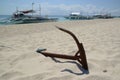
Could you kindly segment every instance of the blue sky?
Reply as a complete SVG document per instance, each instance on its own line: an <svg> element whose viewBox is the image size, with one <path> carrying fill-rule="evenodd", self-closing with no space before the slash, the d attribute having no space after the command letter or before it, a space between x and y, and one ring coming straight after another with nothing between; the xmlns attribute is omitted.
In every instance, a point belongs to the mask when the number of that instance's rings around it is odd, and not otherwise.
<svg viewBox="0 0 120 80"><path fill-rule="evenodd" d="M39 4L41 5L41 9L42 15L66 15L72 12L80 12L82 14L97 14L102 13L100 14L107 13L111 13L113 15L119 15L120 17L120 0L0 0L0 15L4 15L13 14L11 13L15 12L17 6L19 10L28 10L32 8L32 3L34 3L33 9L34 8L38 13L39 8Z"/></svg>

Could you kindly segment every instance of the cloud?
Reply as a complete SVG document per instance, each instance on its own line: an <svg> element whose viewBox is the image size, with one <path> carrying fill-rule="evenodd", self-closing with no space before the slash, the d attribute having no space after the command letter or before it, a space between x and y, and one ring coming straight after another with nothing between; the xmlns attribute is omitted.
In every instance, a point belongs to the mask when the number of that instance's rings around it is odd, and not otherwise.
<svg viewBox="0 0 120 80"><path fill-rule="evenodd" d="M82 5L78 3L79 4L73 4L69 5L71 4L68 5L63 3L64 4L52 4L45 2L46 3L41 3L40 2L41 8L42 15L67 15L71 13L72 12L80 12L82 14L86 14L84 15L91 14L89 15L94 14L99 13L97 14L104 13L110 13L114 15L120 15L120 11L119 7L118 9L115 9L115 7L110 8L108 7L109 8L105 7L107 8L101 6L90 4ZM1 4L2 8L1 6L0 14L11 14L16 11L16 7L18 7L19 10L25 10L32 9L32 7L28 2L28 4L20 2L22 3L22 7L20 3L18 6L18 3L14 4L15 3L11 3L4 5L2 2ZM38 15L39 11L38 13L39 9L39 2L37 3L35 3L33 7L35 11L36 9Z"/></svg>
<svg viewBox="0 0 120 80"><path fill-rule="evenodd" d="M114 12L119 11L117 10L111 10L103 8L99 8L96 6L91 4L85 5L84 6L79 4L71 5L62 4L56 5L51 4L47 3L43 3L41 4L42 10L42 14L49 15L67 15L72 12L79 12L83 14L90 14L99 13Z"/></svg>
<svg viewBox="0 0 120 80"><path fill-rule="evenodd" d="M120 16L120 9L112 9L114 10L109 10L110 13L116 15Z"/></svg>

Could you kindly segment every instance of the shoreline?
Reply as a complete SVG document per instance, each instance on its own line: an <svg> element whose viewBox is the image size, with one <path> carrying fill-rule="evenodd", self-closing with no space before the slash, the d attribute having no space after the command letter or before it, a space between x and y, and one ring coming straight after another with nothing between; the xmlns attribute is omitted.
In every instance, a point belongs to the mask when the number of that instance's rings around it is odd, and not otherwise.
<svg viewBox="0 0 120 80"><path fill-rule="evenodd" d="M120 20L119 18L114 18L116 19L102 19L88 20L77 20L69 21L57 22L53 22L39 23L25 24L20 24L8 25L4 25L0 27L0 35L1 33L0 37L6 34L7 32L8 34L9 35L5 37L7 37L11 36L15 34L22 34L23 33L24 34L29 33L29 34L33 32L36 33L41 31L42 32L52 30L56 29L55 28L55 26L63 27L67 29L67 28L72 27L73 24L75 24L77 25L73 27L77 27L78 26L83 27L81 26L85 27L83 26L88 26L87 23L91 25L91 26L95 24L95 25L98 23L104 24L104 20L106 23L112 21L116 20L114 21ZM99 26L101 25L96 25L98 26ZM66 24L68 25L65 25Z"/></svg>

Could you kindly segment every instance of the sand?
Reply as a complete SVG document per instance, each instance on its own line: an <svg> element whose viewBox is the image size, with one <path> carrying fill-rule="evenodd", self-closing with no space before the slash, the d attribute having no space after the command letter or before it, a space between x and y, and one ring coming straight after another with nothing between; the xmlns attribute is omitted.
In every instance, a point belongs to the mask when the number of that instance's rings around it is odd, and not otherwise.
<svg viewBox="0 0 120 80"><path fill-rule="evenodd" d="M120 19L98 19L94 20L72 21L59 22L41 23L29 24L9 25L0 27L0 80L120 80ZM55 25L67 29L71 31L78 37L79 41L83 43L86 53L88 62L89 70L90 73L88 74L85 73L80 70L80 63L79 65L76 61L61 59L56 59L57 61L50 59L52 58L47 58L40 54L35 51L39 48L46 48L48 52L52 52L64 54L73 55L77 52L77 47L72 37L65 33L55 28Z"/></svg>

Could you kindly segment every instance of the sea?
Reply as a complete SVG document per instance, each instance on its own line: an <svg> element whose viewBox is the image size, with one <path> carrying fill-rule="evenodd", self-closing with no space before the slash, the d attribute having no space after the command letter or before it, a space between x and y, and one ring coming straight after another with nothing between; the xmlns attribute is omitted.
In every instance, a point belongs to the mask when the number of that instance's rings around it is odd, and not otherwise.
<svg viewBox="0 0 120 80"><path fill-rule="evenodd" d="M11 17L11 15L0 15L0 26L3 25L1 26L6 25L10 25L15 24L10 21ZM65 16L57 15L50 15L46 17L51 18L57 18L58 20L57 21L59 22L66 21L68 20L63 17ZM43 16L44 16L44 15L43 14Z"/></svg>
<svg viewBox="0 0 120 80"><path fill-rule="evenodd" d="M10 20L8 19L10 19L10 15L0 15L0 25L6 25L10 24Z"/></svg>
<svg viewBox="0 0 120 80"><path fill-rule="evenodd" d="M12 25L16 23L12 23L11 20L11 15L0 15L0 26L7 25ZM62 16L64 15L47 15L48 18L57 18L58 20L56 21L60 22L67 21L71 21L69 20L64 18L64 16L65 16L67 15ZM120 18L120 16L114 16L114 18ZM46 15L41 15L44 17L46 17Z"/></svg>

